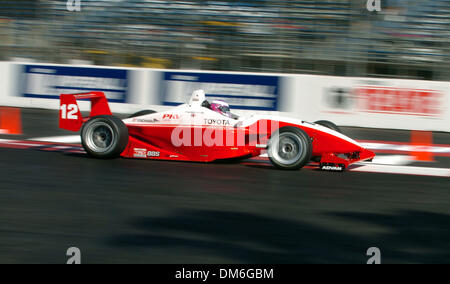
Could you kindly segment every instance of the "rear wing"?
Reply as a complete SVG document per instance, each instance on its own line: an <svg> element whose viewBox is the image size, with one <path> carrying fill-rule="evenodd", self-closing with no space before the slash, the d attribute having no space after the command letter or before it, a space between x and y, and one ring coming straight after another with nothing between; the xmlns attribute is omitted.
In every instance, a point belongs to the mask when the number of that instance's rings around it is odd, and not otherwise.
<svg viewBox="0 0 450 284"><path fill-rule="evenodd" d="M105 115L112 115L108 103L106 96L103 92L88 92L90 93L70 94L60 94L59 123L60 128L72 131L79 131L84 122L86 122L90 118L94 116ZM82 117L80 109L78 105L77 100L84 100L88 98L91 102L91 109L89 117Z"/></svg>

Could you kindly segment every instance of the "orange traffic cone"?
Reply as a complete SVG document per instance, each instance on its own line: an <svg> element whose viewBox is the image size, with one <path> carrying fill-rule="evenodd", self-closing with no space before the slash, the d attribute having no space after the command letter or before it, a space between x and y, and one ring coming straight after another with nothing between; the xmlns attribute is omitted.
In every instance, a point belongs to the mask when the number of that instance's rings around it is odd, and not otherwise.
<svg viewBox="0 0 450 284"><path fill-rule="evenodd" d="M432 148L432 132L426 131L411 131L411 142L413 149L411 153L411 154L417 162L418 161L423 161L430 162L434 161L433 157Z"/></svg>
<svg viewBox="0 0 450 284"><path fill-rule="evenodd" d="M5 107L0 107L0 134L9 134L18 135L22 134L22 133L21 110L19 108Z"/></svg>

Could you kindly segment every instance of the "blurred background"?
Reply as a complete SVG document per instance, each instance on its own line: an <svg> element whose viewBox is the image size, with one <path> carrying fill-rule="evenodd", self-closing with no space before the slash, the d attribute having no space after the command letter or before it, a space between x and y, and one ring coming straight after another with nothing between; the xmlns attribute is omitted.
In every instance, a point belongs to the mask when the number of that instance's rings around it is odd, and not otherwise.
<svg viewBox="0 0 450 284"><path fill-rule="evenodd" d="M366 0L221 0L217 1L195 0L176 1L152 0L0 0L0 263L66 263L66 249L74 246L81 250L83 263L366 263L368 247L381 249L383 263L450 263L450 44L450 0L381 0L381 11L368 12ZM377 154L373 163L358 164L341 174L322 172L311 166L297 172L275 170L267 158L260 157L239 162L183 163L129 159L101 160L89 158L82 149L79 134L59 129L59 94L105 91L112 112L121 119L146 108L160 112L186 101L195 89L204 89L209 99L224 99L242 116L263 113L286 115L306 121L329 120L340 126L343 132ZM80 101L80 110L90 111L90 102Z"/></svg>
<svg viewBox="0 0 450 284"><path fill-rule="evenodd" d="M0 60L29 60L52 63L84 63L100 65L178 69L195 69L264 72L275 72L325 75L403 78L433 80L450 80L450 0L381 0L382 12L368 12L366 0L306 0L302 1L270 0L227 0L217 1L195 0L175 1L153 0L81 0L81 12L67 10L67 0L1 0L0 5Z"/></svg>

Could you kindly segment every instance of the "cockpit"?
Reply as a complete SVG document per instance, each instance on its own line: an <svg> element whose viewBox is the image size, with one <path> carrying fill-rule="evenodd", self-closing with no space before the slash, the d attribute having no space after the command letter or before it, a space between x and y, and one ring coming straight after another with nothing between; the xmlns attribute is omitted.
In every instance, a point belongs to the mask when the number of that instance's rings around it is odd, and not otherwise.
<svg viewBox="0 0 450 284"><path fill-rule="evenodd" d="M240 117L230 112L231 111L230 106L229 107L228 103L222 100L214 100L210 102L206 99L206 95L204 91L202 90L197 90L195 91L194 91L189 102L190 107L198 105L199 106L207 108L220 114L233 119L237 119Z"/></svg>

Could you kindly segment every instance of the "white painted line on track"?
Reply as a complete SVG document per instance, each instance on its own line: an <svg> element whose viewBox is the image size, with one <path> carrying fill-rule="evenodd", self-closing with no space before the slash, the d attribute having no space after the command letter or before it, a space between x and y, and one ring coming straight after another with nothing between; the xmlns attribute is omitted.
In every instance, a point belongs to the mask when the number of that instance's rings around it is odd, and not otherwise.
<svg viewBox="0 0 450 284"><path fill-rule="evenodd" d="M434 153L439 154L450 154L450 147L442 145L442 146L435 145L429 146L420 146L410 145L406 143L404 144L392 143L394 144L387 143L371 142L365 141L360 144L365 148L371 150L382 150L393 151L408 152L421 151ZM31 138L27 140L34 141L60 143L79 144L81 143L81 139L79 135L70 135L66 136L41 137ZM268 157L265 155L261 157Z"/></svg>
<svg viewBox="0 0 450 284"><path fill-rule="evenodd" d="M64 143L81 143L81 140L80 135L72 135L68 136L61 136L47 137L31 138L27 140L34 141L45 142Z"/></svg>
<svg viewBox="0 0 450 284"><path fill-rule="evenodd" d="M414 158L410 156L402 155L377 155L370 164L391 165L396 165L400 166L401 165L407 165L413 162L414 162Z"/></svg>
<svg viewBox="0 0 450 284"><path fill-rule="evenodd" d="M426 146L422 146L403 144L393 144L383 143L369 142L365 142L360 144L366 149L373 150L390 150L406 152L422 151L426 152L437 153L450 153L450 147L446 146L438 146L434 145Z"/></svg>
<svg viewBox="0 0 450 284"><path fill-rule="evenodd" d="M414 162L414 158L410 156L402 155L377 155L370 164L391 165L406 165L411 163ZM264 158L268 158L268 153L258 156Z"/></svg>
<svg viewBox="0 0 450 284"><path fill-rule="evenodd" d="M26 146L43 146L43 144L39 144L25 143L21 141L13 140L4 139L0 139L0 143L4 143L9 145Z"/></svg>
<svg viewBox="0 0 450 284"><path fill-rule="evenodd" d="M413 161L411 157L403 155L379 155L374 158L373 162L363 162L357 163L349 167L349 171L359 172L376 173L402 174L411 175L443 177L450 177L450 168L416 167L418 166L407 166L405 165ZM77 134L72 136L66 136L46 137L29 139L28 141L32 142L32 141L56 143L80 143L80 138ZM45 144L31 143L26 143L26 141L13 140L9 139L0 139L0 143L10 144L11 145L36 147L41 146L49 146ZM63 149L67 146L60 145L52 147L56 149ZM267 158L267 153L260 156Z"/></svg>
<svg viewBox="0 0 450 284"><path fill-rule="evenodd" d="M381 173L399 174L414 175L424 176L445 177L450 177L450 168L436 168L426 167L404 166L382 165L371 165L364 163L359 163L356 168L351 167L347 170L358 172Z"/></svg>

